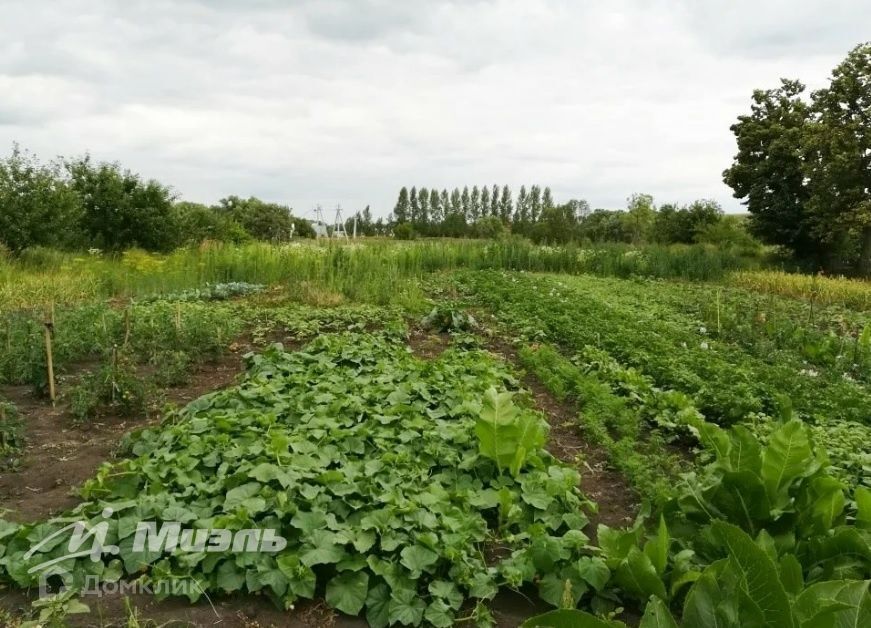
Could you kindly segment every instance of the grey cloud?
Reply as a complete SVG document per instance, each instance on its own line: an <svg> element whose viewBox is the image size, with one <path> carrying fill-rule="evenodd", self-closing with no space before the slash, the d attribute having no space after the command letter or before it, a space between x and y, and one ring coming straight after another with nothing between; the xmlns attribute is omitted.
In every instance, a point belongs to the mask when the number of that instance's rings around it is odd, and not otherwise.
<svg viewBox="0 0 871 628"><path fill-rule="evenodd" d="M728 126L748 108L751 89L775 84L781 75L819 83L847 50L860 41L871 11L857 1L749 2L615 0L606 4L558 0L393 1L383 0L154 0L67 0L38 4L14 0L5 3L0 39L0 148L16 140L44 157L91 151L96 158L114 160L174 186L186 198L210 202L227 194L256 195L290 204L302 212L318 201L357 209L367 204L386 216L401 185L447 187L491 183L551 185L558 197L587 198L593 206L620 206L632 191L651 191L663 201L688 201L697 196L714 197L733 210L739 207L719 178L735 150Z"/></svg>

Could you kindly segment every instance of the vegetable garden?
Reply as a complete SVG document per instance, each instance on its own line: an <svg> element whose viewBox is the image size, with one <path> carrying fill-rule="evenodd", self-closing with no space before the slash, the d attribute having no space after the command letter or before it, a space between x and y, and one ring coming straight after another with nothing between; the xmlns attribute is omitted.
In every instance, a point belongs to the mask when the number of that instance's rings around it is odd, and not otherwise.
<svg viewBox="0 0 871 628"><path fill-rule="evenodd" d="M8 263L0 269L0 506L7 510L0 521L0 620L6 625L163 625L160 604L179 603L216 613L230 625L298 625L443 626L841 627L871 625L871 321L859 282L774 281L767 272L732 272L717 253L698 249L638 251L560 249L514 244L419 244L296 247L191 251L161 257ZM15 488L57 471L75 479L75 497L25 509ZM87 588L93 584L138 583L153 593L153 603L134 596L110 611ZM98 531L110 551L72 555L63 529L74 523ZM113 445L74 468L75 448L57 453L62 438L101 439ZM138 546L141 522L181 528L179 543ZM50 404L44 316L52 302L51 359L58 399ZM238 600L256 597L278 614L242 618ZM237 369L236 380L208 378L220 367ZM41 492L59 496L66 489L40 485ZM205 626L177 609L175 619Z"/></svg>

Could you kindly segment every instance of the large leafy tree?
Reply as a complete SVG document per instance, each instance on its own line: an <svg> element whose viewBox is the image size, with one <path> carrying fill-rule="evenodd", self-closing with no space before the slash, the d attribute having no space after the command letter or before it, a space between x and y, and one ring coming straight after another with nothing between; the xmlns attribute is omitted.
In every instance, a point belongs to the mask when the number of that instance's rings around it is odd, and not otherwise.
<svg viewBox="0 0 871 628"><path fill-rule="evenodd" d="M294 222L289 207L273 203L269 203L253 197L245 199L235 196L230 196L219 201L220 211L237 222L253 237L260 240L279 241L288 239L291 232L291 226ZM303 225L299 224L295 230L295 235L302 235L307 237L308 233L302 233L300 229Z"/></svg>
<svg viewBox="0 0 871 628"><path fill-rule="evenodd" d="M627 199L627 210L623 218L625 222L633 243L641 243L647 241L651 233L652 228L656 215L656 211L653 197L648 194L640 194L636 193Z"/></svg>
<svg viewBox="0 0 871 628"><path fill-rule="evenodd" d="M170 250L177 244L179 236L173 209L173 195L170 189L154 180L145 180L116 163L94 163L88 156L65 162L69 175L70 187L77 195L82 208L81 225L89 244L111 250L121 250L133 247L139 247L149 250Z"/></svg>
<svg viewBox="0 0 871 628"><path fill-rule="evenodd" d="M14 146L11 156L0 161L0 243L15 252L36 245L61 247L79 245L79 218L81 206L77 197L63 176L59 164L42 165L35 156Z"/></svg>
<svg viewBox="0 0 871 628"><path fill-rule="evenodd" d="M735 198L742 199L751 215L750 225L753 232L768 243L784 246L803 256L810 257L818 255L819 246L809 224L806 207L809 195L805 181L802 146L806 129L810 119L810 107L801 97L806 87L798 81L783 79L779 88L770 90L756 90L753 94L750 114L741 116L731 128L737 140L738 150L729 169L723 172L724 182L733 189Z"/></svg>
<svg viewBox="0 0 871 628"><path fill-rule="evenodd" d="M871 274L871 42L854 48L842 63L834 69L829 86L813 93L813 122L806 127L804 161L808 192L807 210L814 237L825 243L840 258L858 258L858 265L865 274Z"/></svg>
<svg viewBox="0 0 871 628"><path fill-rule="evenodd" d="M206 240L213 240L240 243L252 238L245 229L230 216L226 215L212 207L197 203L185 201L174 204L175 221L179 227L179 244L197 244Z"/></svg>

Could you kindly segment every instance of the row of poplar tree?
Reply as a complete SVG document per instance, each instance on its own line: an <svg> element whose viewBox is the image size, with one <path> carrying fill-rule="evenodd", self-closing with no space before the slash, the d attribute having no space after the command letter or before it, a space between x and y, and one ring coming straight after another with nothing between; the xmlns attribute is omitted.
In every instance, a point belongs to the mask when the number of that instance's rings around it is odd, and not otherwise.
<svg viewBox="0 0 871 628"><path fill-rule="evenodd" d="M524 227L535 224L547 210L556 207L550 188L533 185L528 188L522 185L515 202L509 186L491 186L455 188L451 191L414 187L401 189L391 218L396 225L406 223L422 234L466 235L461 230L488 218L498 219L504 225L512 224L515 232L522 232Z"/></svg>

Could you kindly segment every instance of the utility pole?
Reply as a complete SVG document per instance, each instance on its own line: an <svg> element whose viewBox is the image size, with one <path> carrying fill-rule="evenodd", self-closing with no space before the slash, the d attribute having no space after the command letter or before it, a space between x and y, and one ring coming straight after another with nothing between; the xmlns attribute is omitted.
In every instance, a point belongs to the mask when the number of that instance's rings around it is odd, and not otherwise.
<svg viewBox="0 0 871 628"><path fill-rule="evenodd" d="M347 239L347 234L345 228L344 221L342 217L342 210L340 205L337 205L336 209L335 220L335 224L333 233L333 237L337 238L341 237Z"/></svg>

